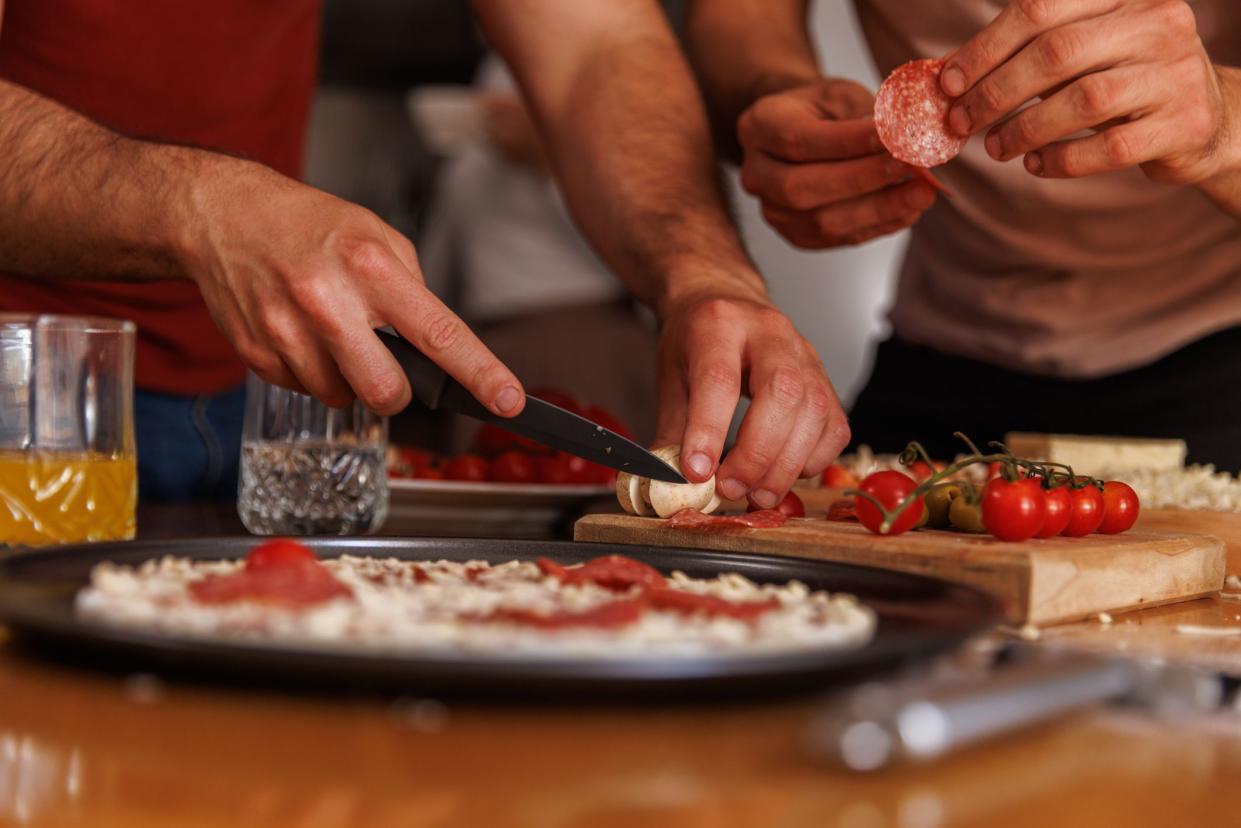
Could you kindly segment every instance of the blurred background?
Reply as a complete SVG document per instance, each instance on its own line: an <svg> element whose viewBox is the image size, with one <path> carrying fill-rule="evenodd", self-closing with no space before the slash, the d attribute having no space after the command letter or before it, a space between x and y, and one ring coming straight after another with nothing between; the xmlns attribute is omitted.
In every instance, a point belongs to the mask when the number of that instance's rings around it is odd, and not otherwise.
<svg viewBox="0 0 1241 828"><path fill-rule="evenodd" d="M371 209L415 240L428 283L459 311L530 388L560 387L615 414L642 439L650 439L654 424L653 327L648 315L633 306L573 228L548 177L538 141L504 68L488 51L463 0L328 0L324 19L321 76L309 138L307 181ZM739 189L730 170L730 186L747 245L769 282L774 299L821 352L841 399L849 406L867 374L876 341L887 332L884 319L905 234L842 250L810 254L792 248L765 225L754 202ZM812 11L820 54L829 72L877 86L878 78L862 46L847 0L819 0ZM452 434L450 424L407 419L392 424L396 441L460 447L470 436ZM680 2L664 4L675 26L680 19Z"/></svg>

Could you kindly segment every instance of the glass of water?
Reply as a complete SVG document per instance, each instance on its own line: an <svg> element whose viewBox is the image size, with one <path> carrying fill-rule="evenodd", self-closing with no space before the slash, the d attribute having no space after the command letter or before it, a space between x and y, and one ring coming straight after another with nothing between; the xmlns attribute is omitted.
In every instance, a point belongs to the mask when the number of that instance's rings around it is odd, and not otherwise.
<svg viewBox="0 0 1241 828"><path fill-rule="evenodd" d="M238 510L246 529L258 535L352 535L376 531L384 522L388 505L386 458L388 421L357 402L343 409L329 408L311 397L274 386L252 374L248 375Z"/></svg>

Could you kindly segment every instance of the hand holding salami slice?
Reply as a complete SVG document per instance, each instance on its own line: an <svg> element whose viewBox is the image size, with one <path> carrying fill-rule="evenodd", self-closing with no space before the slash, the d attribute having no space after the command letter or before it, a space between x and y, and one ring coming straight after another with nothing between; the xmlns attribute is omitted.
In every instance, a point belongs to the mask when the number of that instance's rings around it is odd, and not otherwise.
<svg viewBox="0 0 1241 828"><path fill-rule="evenodd" d="M952 100L940 89L940 77L943 61L926 59L908 62L894 70L882 84L875 98L874 114L876 129L883 144L894 157L915 167L925 169L945 163L959 155L967 139L951 131L947 119Z"/></svg>
<svg viewBox="0 0 1241 828"><path fill-rule="evenodd" d="M948 117L954 133L963 136L987 129L986 148L992 157L1002 162L1022 156L1030 174L1051 178L1078 177L1139 166L1154 181L1199 185L1210 194L1237 177L1241 162L1241 141L1235 137L1241 125L1241 70L1212 64L1197 31L1194 9L1184 0L1075 0L1071 2L1012 0L988 26L946 59L940 80L944 93L956 98Z"/></svg>

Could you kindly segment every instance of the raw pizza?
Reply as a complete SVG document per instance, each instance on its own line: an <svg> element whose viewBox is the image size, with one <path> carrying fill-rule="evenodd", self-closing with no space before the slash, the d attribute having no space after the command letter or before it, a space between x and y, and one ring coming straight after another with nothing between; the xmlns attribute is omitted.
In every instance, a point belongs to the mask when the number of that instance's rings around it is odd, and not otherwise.
<svg viewBox="0 0 1241 828"><path fill-rule="evenodd" d="M90 584L77 595L77 615L93 622L167 634L263 644L305 645L398 653L517 655L592 657L739 655L861 646L873 636L875 615L850 595L813 591L797 580L781 585L757 584L736 573L700 580L675 571L667 578L646 564L620 556L607 556L569 567L548 559L501 563L403 560L347 556L319 561L309 549L292 541L270 541L254 549L245 560L201 561L167 557L134 567L103 563L93 569Z"/></svg>

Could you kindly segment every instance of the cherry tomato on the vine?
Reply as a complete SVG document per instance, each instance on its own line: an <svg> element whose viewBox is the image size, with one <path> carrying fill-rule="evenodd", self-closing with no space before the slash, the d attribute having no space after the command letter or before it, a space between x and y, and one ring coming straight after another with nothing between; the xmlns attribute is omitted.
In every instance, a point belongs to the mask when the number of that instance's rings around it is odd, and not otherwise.
<svg viewBox="0 0 1241 828"><path fill-rule="evenodd" d="M988 482L983 492L981 504L982 521L987 530L998 539L1006 541L1022 541L1032 537L1042 528L1045 512L1045 498L1039 479L1023 478L1010 482L1000 476Z"/></svg>
<svg viewBox="0 0 1241 828"><path fill-rule="evenodd" d="M1116 534L1124 532L1133 527L1139 515L1140 503L1136 492L1126 483L1119 481L1106 481L1102 495L1104 503L1104 516L1097 530L1100 534Z"/></svg>
<svg viewBox="0 0 1241 828"><path fill-rule="evenodd" d="M778 504L773 508L788 517L795 517L802 518L806 515L804 504L801 499L797 494L790 490ZM760 511L762 508L751 502L747 507L747 512Z"/></svg>
<svg viewBox="0 0 1241 828"><path fill-rule="evenodd" d="M887 470L872 473L863 480L858 488L862 492L870 495L887 509L892 510L917 487L913 479L899 471ZM919 521L925 508L923 499L919 498L895 519L887 534L896 535L912 529ZM858 497L856 504L857 517L866 528L875 533L879 533L883 520L883 515L876 506L864 497Z"/></svg>
<svg viewBox="0 0 1241 828"><path fill-rule="evenodd" d="M1068 486L1059 486L1044 491L1045 509L1043 526L1035 533L1034 538L1048 538L1060 535L1068 524L1071 518L1071 495Z"/></svg>
<svg viewBox="0 0 1241 828"><path fill-rule="evenodd" d="M1096 486L1088 484L1082 488L1072 490L1070 494L1071 502L1071 513L1069 522L1061 534L1068 537L1082 537L1096 531L1104 518L1104 502L1102 493Z"/></svg>

